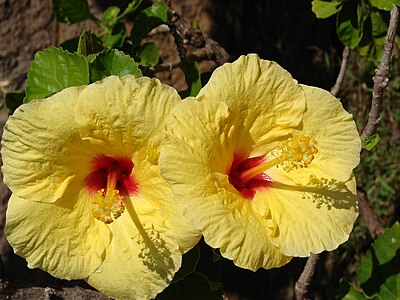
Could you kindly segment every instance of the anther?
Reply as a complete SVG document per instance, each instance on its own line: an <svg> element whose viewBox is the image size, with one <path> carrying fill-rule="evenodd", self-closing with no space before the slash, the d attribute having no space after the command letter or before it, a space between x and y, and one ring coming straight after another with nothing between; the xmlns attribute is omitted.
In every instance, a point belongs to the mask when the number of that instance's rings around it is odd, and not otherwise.
<svg viewBox="0 0 400 300"><path fill-rule="evenodd" d="M97 191L95 196L93 197L91 205L93 216L99 220L107 224L111 223L116 219L121 216L125 209L125 206L123 201L123 197L119 194L119 190L116 189L116 187L118 176L117 172L111 172L107 175L107 189L103 188Z"/></svg>
<svg viewBox="0 0 400 300"><path fill-rule="evenodd" d="M285 171L289 172L294 169L302 168L306 168L314 159L314 155L318 153L318 149L316 148L317 142L316 140L312 140L309 136L300 136L296 137L290 138L279 146L278 149L279 156L284 158L280 164Z"/></svg>

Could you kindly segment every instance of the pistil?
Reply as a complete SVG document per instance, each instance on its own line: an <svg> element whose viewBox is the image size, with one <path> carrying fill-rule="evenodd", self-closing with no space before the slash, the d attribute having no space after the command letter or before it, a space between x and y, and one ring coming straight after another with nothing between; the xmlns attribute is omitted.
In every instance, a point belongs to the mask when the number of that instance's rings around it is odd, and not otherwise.
<svg viewBox="0 0 400 300"><path fill-rule="evenodd" d="M137 185L131 173L133 168L133 164L131 160L125 157L114 158L103 155L99 155L92 160L92 171L86 179L86 186L89 192L91 199L91 208L93 216L97 219L107 224L111 223L122 215L125 210L125 205L124 200L128 196L137 192Z"/></svg>
<svg viewBox="0 0 400 300"><path fill-rule="evenodd" d="M290 138L286 141L281 144L277 149L277 157L271 160L267 161L255 166L252 168L245 171L240 174L240 179L242 182L246 182L257 176L262 173L276 166L281 166L287 173L294 169L301 168L305 168L314 160L314 155L318 153L318 149L316 147L318 141L311 139L311 137L303 135L303 136L296 137Z"/></svg>

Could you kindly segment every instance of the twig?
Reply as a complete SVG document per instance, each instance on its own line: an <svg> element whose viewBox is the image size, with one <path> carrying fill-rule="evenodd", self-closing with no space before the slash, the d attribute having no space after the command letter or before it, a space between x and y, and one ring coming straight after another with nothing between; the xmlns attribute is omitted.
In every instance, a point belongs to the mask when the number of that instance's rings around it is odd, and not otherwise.
<svg viewBox="0 0 400 300"><path fill-rule="evenodd" d="M307 293L315 272L317 264L319 260L319 254L311 254L307 261L302 273L301 274L298 280L295 285L295 296L296 300L300 300L307 299L306 296Z"/></svg>
<svg viewBox="0 0 400 300"><path fill-rule="evenodd" d="M179 56L180 60L183 61L186 59L186 49L184 46L184 39L182 33L178 32L178 28L177 23L180 19L180 16L174 11L170 9L170 11L173 17L172 18L170 23L169 24L170 32L171 34L174 38L176 46Z"/></svg>
<svg viewBox="0 0 400 300"><path fill-rule="evenodd" d="M366 193L362 190L358 190L357 195L359 207L360 216L363 223L366 225L371 236L374 239L380 234L384 232L383 222L382 221L380 217L376 214L374 209L368 201Z"/></svg>
<svg viewBox="0 0 400 300"><path fill-rule="evenodd" d="M380 123L381 119L380 115L382 107L382 101L384 89L387 87L389 81L388 76L390 68L391 55L392 53L396 32L399 20L399 7L394 4L390 14L390 18L387 36L384 46L384 52L382 58L378 67L375 71L375 75L373 79L374 84L373 86L372 101L368 119L367 124L364 129L361 135L361 139L364 140L372 136L376 131Z"/></svg>
<svg viewBox="0 0 400 300"><path fill-rule="evenodd" d="M181 61L187 60L192 61L211 60L215 61L218 65L222 65L230 59L230 55L226 51L218 42L204 35L199 29L195 29L170 7L170 13L172 14L172 18L169 24L170 31L174 38Z"/></svg>
<svg viewBox="0 0 400 300"><path fill-rule="evenodd" d="M152 71L156 73L158 72L171 71L171 70L180 66L181 60L176 60L174 61L168 62L157 65L152 68Z"/></svg>
<svg viewBox="0 0 400 300"><path fill-rule="evenodd" d="M334 85L331 89L331 94L335 96L336 97L340 89L344 79L346 70L347 68L348 59L350 52L350 48L347 46L345 46L343 50L342 56L342 60L339 73L337 77L336 81Z"/></svg>
<svg viewBox="0 0 400 300"><path fill-rule="evenodd" d="M169 28L168 25L164 24L163 24L161 25L160 25L152 30L147 34L148 37L160 34L167 33L171 30Z"/></svg>

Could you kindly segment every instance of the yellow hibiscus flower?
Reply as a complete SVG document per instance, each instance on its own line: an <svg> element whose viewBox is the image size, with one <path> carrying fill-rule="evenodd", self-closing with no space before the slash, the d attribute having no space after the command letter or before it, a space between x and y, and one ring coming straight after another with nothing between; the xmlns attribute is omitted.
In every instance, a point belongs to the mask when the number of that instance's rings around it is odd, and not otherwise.
<svg viewBox="0 0 400 300"><path fill-rule="evenodd" d="M20 107L8 121L5 127L2 144L4 180L13 193L8 206L6 232L7 238L17 254L26 258L30 268L40 268L59 278L68 279L83 279L105 294L116 299L151 299L169 284L181 264L181 254L194 246L199 239L199 233L177 209L169 186L161 177L158 162L160 144L163 138L162 129L166 117L174 106L180 102L180 97L174 89L162 84L156 79L142 78L136 79L131 75L120 78L113 76L88 86L68 88L44 100L36 100Z"/></svg>
<svg viewBox="0 0 400 300"><path fill-rule="evenodd" d="M356 185L352 170L359 164L360 140L352 116L345 111L339 101L329 93L318 88L298 84L289 73L274 62L259 59L257 55L242 56L236 61L218 68L196 98L188 98L174 108L166 126L166 138L161 149L160 162L161 173L171 186L179 207L183 212L203 234L206 242L214 248L219 248L222 255L241 267L253 270L278 267L288 263L293 255L302 257L325 250L332 250L347 240L358 213L356 197Z"/></svg>

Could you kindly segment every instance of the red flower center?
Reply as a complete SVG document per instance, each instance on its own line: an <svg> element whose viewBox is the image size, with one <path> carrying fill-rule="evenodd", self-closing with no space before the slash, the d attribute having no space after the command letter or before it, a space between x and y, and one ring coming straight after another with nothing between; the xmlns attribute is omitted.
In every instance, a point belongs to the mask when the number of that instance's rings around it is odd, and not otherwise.
<svg viewBox="0 0 400 300"><path fill-rule="evenodd" d="M270 186L273 182L271 178L265 174L261 173L255 176L248 180L244 180L241 174L246 171L255 167L265 162L265 156L261 156L244 159L244 155L240 154L235 154L230 170L228 170L229 177L229 181L242 195L244 197L249 200L253 199L256 193L257 189L266 188Z"/></svg>
<svg viewBox="0 0 400 300"><path fill-rule="evenodd" d="M130 158L126 157L111 157L101 154L94 158L91 163L91 171L85 180L85 185L90 193L95 193L103 188L106 194L107 188L110 184L110 180L116 181L114 189L119 191L120 196L127 196L138 192L138 185L132 173L134 165Z"/></svg>

